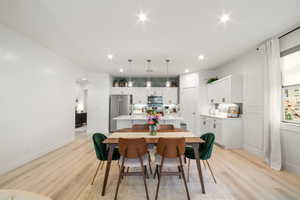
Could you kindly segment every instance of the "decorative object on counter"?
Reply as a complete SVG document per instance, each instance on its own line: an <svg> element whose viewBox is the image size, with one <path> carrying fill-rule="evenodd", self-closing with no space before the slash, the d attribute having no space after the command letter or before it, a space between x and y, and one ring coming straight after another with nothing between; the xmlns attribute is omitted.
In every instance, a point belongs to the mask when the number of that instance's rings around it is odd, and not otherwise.
<svg viewBox="0 0 300 200"><path fill-rule="evenodd" d="M128 86L128 82L127 79L123 78L124 79L121 79L118 81L119 87L127 87Z"/></svg>
<svg viewBox="0 0 300 200"><path fill-rule="evenodd" d="M114 80L113 83L113 87L119 87L119 81L118 80Z"/></svg>
<svg viewBox="0 0 300 200"><path fill-rule="evenodd" d="M207 84L211 83L219 79L218 77L211 77L213 78L209 78L207 82Z"/></svg>
<svg viewBox="0 0 300 200"><path fill-rule="evenodd" d="M148 122L150 135L154 136L158 135L157 134L159 123L160 118L161 120L161 114L157 113L155 110L148 110L147 113L147 120Z"/></svg>

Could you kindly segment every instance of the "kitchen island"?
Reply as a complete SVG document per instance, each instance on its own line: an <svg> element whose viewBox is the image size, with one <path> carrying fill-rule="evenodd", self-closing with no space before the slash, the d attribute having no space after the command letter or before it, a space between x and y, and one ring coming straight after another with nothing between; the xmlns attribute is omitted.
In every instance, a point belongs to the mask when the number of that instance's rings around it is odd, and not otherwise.
<svg viewBox="0 0 300 200"><path fill-rule="evenodd" d="M130 128L131 128L133 124L146 124L147 122L147 116L145 115L123 115L113 118L113 120L116 120L117 128L117 129ZM183 121L183 118L177 115L166 115L162 117L161 118L159 122L161 123L159 124L170 124L174 125L175 128L180 128L180 122Z"/></svg>

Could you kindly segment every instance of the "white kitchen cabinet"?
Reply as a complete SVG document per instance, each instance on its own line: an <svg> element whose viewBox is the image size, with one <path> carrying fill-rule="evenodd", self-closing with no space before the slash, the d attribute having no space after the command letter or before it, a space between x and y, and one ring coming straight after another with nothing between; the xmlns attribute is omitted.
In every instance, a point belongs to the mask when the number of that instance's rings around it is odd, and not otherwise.
<svg viewBox="0 0 300 200"><path fill-rule="evenodd" d="M112 87L111 90L110 94L111 93L113 95L128 95L132 93L132 88L128 87Z"/></svg>
<svg viewBox="0 0 300 200"><path fill-rule="evenodd" d="M148 87L150 88L146 88L148 96L163 96L164 87Z"/></svg>
<svg viewBox="0 0 300 200"><path fill-rule="evenodd" d="M148 96L148 92L145 87L133 87L132 90L132 96L133 104L147 104L148 98L147 100Z"/></svg>
<svg viewBox="0 0 300 200"><path fill-rule="evenodd" d="M164 104L178 104L178 88L165 87L167 88L163 88L163 100Z"/></svg>
<svg viewBox="0 0 300 200"><path fill-rule="evenodd" d="M242 119L240 118L224 118L212 117L202 116L200 117L201 129L201 134L199 135L202 135L209 132L215 134L215 143L220 145L224 147L225 148L241 148L243 143L242 124Z"/></svg>
<svg viewBox="0 0 300 200"><path fill-rule="evenodd" d="M209 103L241 103L243 102L242 89L242 80L240 76L234 75L230 75L207 85L208 99Z"/></svg>

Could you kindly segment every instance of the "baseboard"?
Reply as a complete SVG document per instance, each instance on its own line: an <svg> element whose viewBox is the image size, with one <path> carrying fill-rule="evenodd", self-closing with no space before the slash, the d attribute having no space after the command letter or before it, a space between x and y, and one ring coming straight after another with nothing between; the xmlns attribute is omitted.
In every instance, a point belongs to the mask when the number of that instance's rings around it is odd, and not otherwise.
<svg viewBox="0 0 300 200"><path fill-rule="evenodd" d="M40 157L63 146L68 144L74 140L74 137L71 137L64 141L59 143L54 144L50 146L47 146L47 148L43 149L40 151L34 154L28 155L18 160L14 160L13 162L6 164L8 165L3 165L1 162L0 175L1 175L17 168L23 165Z"/></svg>
<svg viewBox="0 0 300 200"><path fill-rule="evenodd" d="M300 167L298 166L296 166L290 163L284 163L283 165L283 169L289 172L296 173L294 174L300 175Z"/></svg>
<svg viewBox="0 0 300 200"><path fill-rule="evenodd" d="M262 151L259 149L258 149L246 144L244 144L243 147L243 149L250 153L255 155L261 158L261 159L265 159L265 157L263 151Z"/></svg>

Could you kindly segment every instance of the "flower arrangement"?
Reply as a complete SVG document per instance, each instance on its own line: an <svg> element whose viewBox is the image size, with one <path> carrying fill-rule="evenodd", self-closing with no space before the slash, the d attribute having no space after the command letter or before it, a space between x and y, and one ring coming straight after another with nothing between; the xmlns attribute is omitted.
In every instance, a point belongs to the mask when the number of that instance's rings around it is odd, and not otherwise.
<svg viewBox="0 0 300 200"><path fill-rule="evenodd" d="M157 133L159 122L159 121L161 118L161 114L158 113L154 110L148 110L147 113L148 113L147 116L147 121L149 126L150 134L152 135L156 135Z"/></svg>

